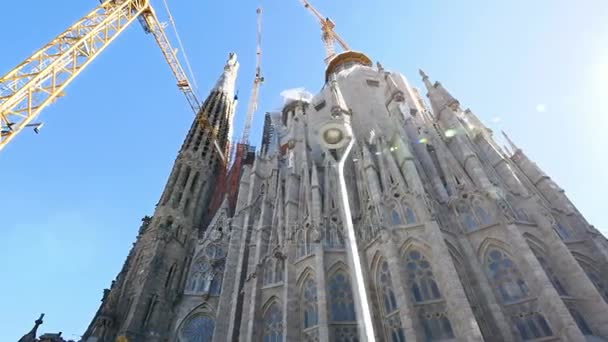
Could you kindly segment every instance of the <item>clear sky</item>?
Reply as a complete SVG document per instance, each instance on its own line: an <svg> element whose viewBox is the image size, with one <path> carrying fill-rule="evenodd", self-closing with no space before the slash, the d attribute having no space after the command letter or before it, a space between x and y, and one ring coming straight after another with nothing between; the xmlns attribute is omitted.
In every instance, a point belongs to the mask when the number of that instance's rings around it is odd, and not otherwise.
<svg viewBox="0 0 608 342"><path fill-rule="evenodd" d="M47 313L41 332L63 331L66 338L76 338L84 331L98 307L103 291L117 274L133 242L142 216L151 214L193 116L153 40L136 22L68 87L65 96L43 112L44 127L39 136L25 131L1 152L0 223L0 341L15 341L30 328L40 312ZM608 23L608 3L604 0L508 0L414 1L392 0L317 0L312 3L337 22L337 31L354 49L361 50L388 69L402 71L414 86L422 86L417 71L421 67L434 79L439 81L497 132L503 130L564 189L583 214L603 232L608 233L605 198L608 193L608 162L604 148L608 147ZM202 99L217 79L229 51L238 53L241 65L238 87L241 97L234 130L239 133L254 73L256 1L168 0L194 69ZM264 46L263 67L266 81L261 91L260 112L277 109L281 104L280 91L303 86L314 93L322 86L324 65L318 23L294 0L264 0ZM94 0L4 1L0 6L0 21L4 29L0 39L0 75L5 73L97 4ZM258 143L263 114L257 115L252 141ZM151 0L161 18L166 18L160 0Z"/></svg>

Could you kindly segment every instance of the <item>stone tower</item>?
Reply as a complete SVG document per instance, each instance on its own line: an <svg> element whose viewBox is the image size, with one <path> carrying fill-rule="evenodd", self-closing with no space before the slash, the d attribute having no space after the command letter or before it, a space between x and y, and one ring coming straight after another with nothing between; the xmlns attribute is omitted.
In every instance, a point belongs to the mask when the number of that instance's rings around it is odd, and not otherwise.
<svg viewBox="0 0 608 342"><path fill-rule="evenodd" d="M179 152L167 183L153 216L144 218L136 240L121 270L110 289L105 290L101 306L84 335L84 341L113 341L118 337L125 338L129 341L166 341L174 313L175 305L180 299L190 259L206 213L205 209L214 189L214 180L221 171L221 158L218 150L225 154L228 149L230 128L234 110L234 90L236 77L239 66L235 54L231 53L222 74L196 117Z"/></svg>
<svg viewBox="0 0 608 342"><path fill-rule="evenodd" d="M557 185L526 154L505 136L511 148L501 148L490 131L470 109L463 109L455 97L421 71L431 109L403 75L385 70L360 52L346 51L329 60L322 91L313 96L301 96L286 103L279 114L267 115L260 154L242 164L235 204L225 196L218 210L210 213L207 207L219 164L208 130L218 131L218 148L225 152L232 113L236 61L232 55L218 84L202 108L209 120L196 120L182 146L166 188L152 218L145 218L133 248L84 337L84 341L110 342L123 341L219 342L224 341L366 341L369 333L377 341L608 341L608 240L589 224ZM338 160L346 160L341 176Z"/></svg>

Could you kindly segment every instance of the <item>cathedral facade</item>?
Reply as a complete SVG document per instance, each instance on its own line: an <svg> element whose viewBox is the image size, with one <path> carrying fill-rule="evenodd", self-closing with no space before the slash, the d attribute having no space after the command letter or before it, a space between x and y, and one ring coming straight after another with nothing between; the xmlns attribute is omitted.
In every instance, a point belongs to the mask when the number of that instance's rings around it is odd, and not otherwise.
<svg viewBox="0 0 608 342"><path fill-rule="evenodd" d="M121 272L104 295L101 305L82 339L87 342L334 341L383 341L608 341L608 240L584 219L556 183L509 140L510 148L499 147L490 130L438 82L433 82L421 71L430 107L402 75L375 65L362 53L347 51L334 56L328 64L323 89L315 96L292 99L266 123L261 150L254 159L241 162L235 202L226 196L217 210L208 209L219 181L221 158L218 151L226 151L234 107L234 85L238 64L232 54L220 78L187 135L153 216L145 218Z"/></svg>

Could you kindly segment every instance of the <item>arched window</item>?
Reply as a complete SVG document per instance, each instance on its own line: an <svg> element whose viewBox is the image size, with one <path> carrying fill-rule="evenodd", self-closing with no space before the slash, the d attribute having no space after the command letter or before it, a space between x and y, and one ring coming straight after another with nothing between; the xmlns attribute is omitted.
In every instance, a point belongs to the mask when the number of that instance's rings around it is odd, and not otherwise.
<svg viewBox="0 0 608 342"><path fill-rule="evenodd" d="M382 304L384 314L389 314L393 312L397 309L397 304L394 292L392 286L392 281L387 261L382 261L378 268L377 285L380 289L381 296L380 300Z"/></svg>
<svg viewBox="0 0 608 342"><path fill-rule="evenodd" d="M412 224L416 222L416 218L414 213L412 209L408 206L405 206L405 213L406 223L408 224Z"/></svg>
<svg viewBox="0 0 608 342"><path fill-rule="evenodd" d="M449 340L454 338L453 330L452 330L450 322L444 313L438 312L427 312L421 311L420 319L421 321L426 339L426 341L440 341Z"/></svg>
<svg viewBox="0 0 608 342"><path fill-rule="evenodd" d="M379 264L377 272L377 276L376 283L379 290L379 300L381 303L383 316L383 320L385 327L387 341L396 342L405 342L405 337L398 312L397 301L393 290L392 279L387 261L383 260Z"/></svg>
<svg viewBox="0 0 608 342"><path fill-rule="evenodd" d="M531 221L527 212L524 208L517 208L515 211L515 213L517 220L525 222L531 222Z"/></svg>
<svg viewBox="0 0 608 342"><path fill-rule="evenodd" d="M547 276L556 290L560 296L569 296L565 288L559 279L555 274L545 258L537 253L534 249L532 249Z"/></svg>
<svg viewBox="0 0 608 342"><path fill-rule="evenodd" d="M263 326L263 342L283 342L283 321L282 312L277 302L273 302L270 306L266 311L263 318L264 323Z"/></svg>
<svg viewBox="0 0 608 342"><path fill-rule="evenodd" d="M214 321L211 317L204 315L197 315L187 320L181 329L180 336L180 342L209 342L212 340L214 329Z"/></svg>
<svg viewBox="0 0 608 342"><path fill-rule="evenodd" d="M402 220L399 213L398 213L397 209L392 209L391 213L390 214L390 221L392 225L400 225L402 224Z"/></svg>
<svg viewBox="0 0 608 342"><path fill-rule="evenodd" d="M607 303L608 301L608 289L603 283L601 279L597 270L587 262L582 260L577 257L576 259L591 281L595 286L598 291L602 296Z"/></svg>
<svg viewBox="0 0 608 342"><path fill-rule="evenodd" d="M212 281L211 282L209 291L210 295L215 296L219 295L221 291L223 277L224 265L217 267L215 271L215 274Z"/></svg>
<svg viewBox="0 0 608 342"><path fill-rule="evenodd" d="M569 309L569 310L572 316L583 335L593 335L593 332L584 318L576 309L572 308Z"/></svg>
<svg viewBox="0 0 608 342"><path fill-rule="evenodd" d="M468 206L462 206L462 207L458 209L459 216L461 223L463 227L467 231L473 231L478 228L478 225L475 219Z"/></svg>
<svg viewBox="0 0 608 342"><path fill-rule="evenodd" d="M417 250L411 250L407 252L406 259L406 268L408 285L412 296L412 300L416 303L439 299L442 297L435 281L431 266L428 260Z"/></svg>
<svg viewBox="0 0 608 342"><path fill-rule="evenodd" d="M528 295L528 289L517 268L509 256L504 252L496 248L492 248L487 252L485 262L487 275L492 282L495 289L504 303L511 303L527 297Z"/></svg>
<svg viewBox="0 0 608 342"><path fill-rule="evenodd" d="M559 236L562 240L566 240L570 238L571 236L571 235L568 229L558 222L556 222L556 224L554 226L555 231L557 232Z"/></svg>
<svg viewBox="0 0 608 342"><path fill-rule="evenodd" d="M204 254L196 260L191 272L192 272L187 288L190 292L208 293L211 282L213 278L213 271L207 258Z"/></svg>
<svg viewBox="0 0 608 342"><path fill-rule="evenodd" d="M344 271L340 270L332 275L329 282L329 288L331 320L340 322L343 321L355 321L355 312L353 295L349 275Z"/></svg>
<svg viewBox="0 0 608 342"><path fill-rule="evenodd" d="M318 325L318 316L317 295L317 291L316 282L310 277L304 281L302 290L302 294L303 320L303 327L304 329Z"/></svg>
<svg viewBox="0 0 608 342"><path fill-rule="evenodd" d="M534 340L540 338L553 336L553 332L545 319L543 315L537 312L532 312L528 313L522 313L515 317L514 318L514 323L517 330L522 340L526 341L530 340Z"/></svg>
<svg viewBox="0 0 608 342"><path fill-rule="evenodd" d="M486 209L479 205L476 205L474 208L475 213L481 225L488 225L492 223L492 220Z"/></svg>

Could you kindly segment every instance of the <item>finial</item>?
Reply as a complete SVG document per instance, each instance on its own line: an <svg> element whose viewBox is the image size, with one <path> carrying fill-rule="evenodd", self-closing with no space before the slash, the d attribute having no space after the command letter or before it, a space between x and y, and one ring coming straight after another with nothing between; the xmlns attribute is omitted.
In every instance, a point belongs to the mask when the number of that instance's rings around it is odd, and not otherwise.
<svg viewBox="0 0 608 342"><path fill-rule="evenodd" d="M502 134L505 138L509 144L514 153L518 151L519 149L513 142L509 137L504 131L501 131Z"/></svg>
<svg viewBox="0 0 608 342"><path fill-rule="evenodd" d="M31 330L30 332L29 332L21 338L18 342L33 342L37 341L36 336L38 327L43 324L43 321L44 313L42 313L39 318L35 321L35 325Z"/></svg>
<svg viewBox="0 0 608 342"><path fill-rule="evenodd" d="M421 69L419 69L419 73L420 75L423 79L427 79L428 77L428 75Z"/></svg>

